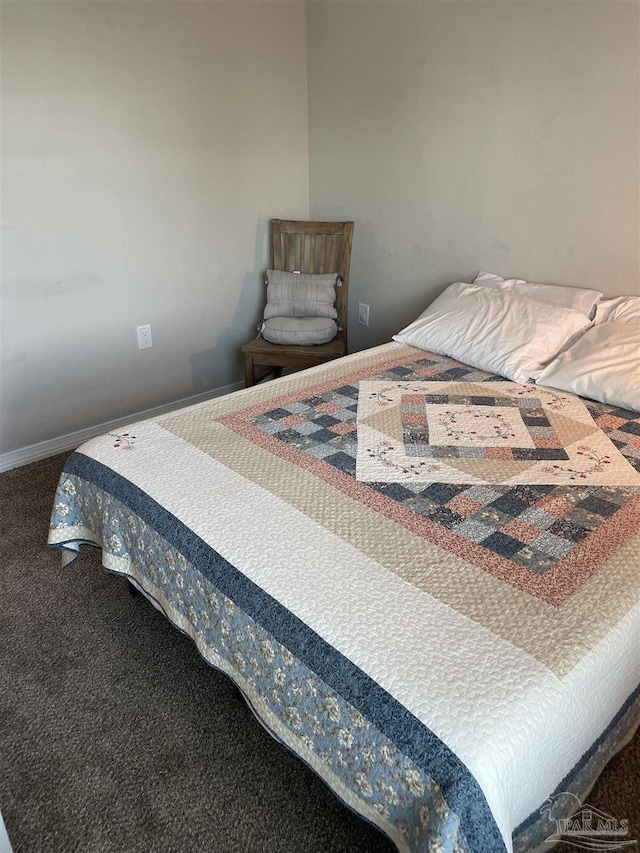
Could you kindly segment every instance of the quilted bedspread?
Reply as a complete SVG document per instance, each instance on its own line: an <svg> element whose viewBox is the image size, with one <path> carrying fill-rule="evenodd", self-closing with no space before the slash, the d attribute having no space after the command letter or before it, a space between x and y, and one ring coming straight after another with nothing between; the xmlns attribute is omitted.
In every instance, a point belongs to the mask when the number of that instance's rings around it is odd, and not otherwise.
<svg viewBox="0 0 640 853"><path fill-rule="evenodd" d="M56 496L49 539L70 563L84 541L102 547L105 567L134 579L175 625L190 635L207 661L232 676L266 727L311 766L348 805L381 828L402 851L491 851L535 848L554 830L546 800L566 790L583 797L610 754L630 737L639 719L640 415L532 385L518 385L443 357L397 344L390 344L90 440L68 459Z"/></svg>

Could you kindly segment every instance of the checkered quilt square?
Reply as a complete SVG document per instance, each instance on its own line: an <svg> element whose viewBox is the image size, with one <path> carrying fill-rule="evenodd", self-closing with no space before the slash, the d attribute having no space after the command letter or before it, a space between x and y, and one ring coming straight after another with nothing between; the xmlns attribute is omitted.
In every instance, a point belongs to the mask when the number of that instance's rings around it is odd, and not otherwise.
<svg viewBox="0 0 640 853"><path fill-rule="evenodd" d="M492 564L476 555L491 554L540 577L568 558L640 494L640 415L531 385L508 382L440 356L430 355L390 366L333 387L319 386L314 394L289 395L248 414L243 426L235 417L234 426L244 433L248 428L268 436L269 447L291 461L310 466L324 465L345 477L337 488L356 494L375 505L383 499L389 515L437 542L444 531L451 546L466 542L480 565L493 571Z"/></svg>

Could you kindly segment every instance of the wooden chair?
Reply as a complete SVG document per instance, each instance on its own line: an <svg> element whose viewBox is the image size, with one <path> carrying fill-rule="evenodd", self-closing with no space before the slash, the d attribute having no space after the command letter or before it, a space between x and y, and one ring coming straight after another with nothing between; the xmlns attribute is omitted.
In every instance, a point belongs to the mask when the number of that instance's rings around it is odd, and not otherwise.
<svg viewBox="0 0 640 853"><path fill-rule="evenodd" d="M272 251L272 269L313 274L338 273L342 278L342 286L336 288L336 308L341 329L333 340L324 344L308 346L275 344L258 337L243 346L246 388L270 375L281 376L283 368L300 369L320 364L347 354L348 290L350 261L354 222L326 222L294 221L275 219L271 221ZM258 375L255 368L268 368Z"/></svg>

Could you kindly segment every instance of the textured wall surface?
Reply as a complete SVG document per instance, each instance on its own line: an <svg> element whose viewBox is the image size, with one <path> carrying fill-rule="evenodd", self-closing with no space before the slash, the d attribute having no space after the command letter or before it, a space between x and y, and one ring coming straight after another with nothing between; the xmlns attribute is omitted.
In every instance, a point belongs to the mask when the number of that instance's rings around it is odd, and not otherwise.
<svg viewBox="0 0 640 853"><path fill-rule="evenodd" d="M530 280L598 288L610 295L639 292L639 2L539 2L535 0L388 2L327 1L308 3L310 199L312 217L352 218L356 221L351 281L352 348L380 343L419 314L447 283L468 279L482 268ZM371 305L369 329L355 324L358 301Z"/></svg>
<svg viewBox="0 0 640 853"><path fill-rule="evenodd" d="M2 5L3 255L2 284L2 453L234 382L242 377L240 346L254 334L263 299L262 272L268 264L268 220L273 216L308 216L308 157L305 4L300 2L75 2L34 2ZM136 326L151 323L154 348L138 352Z"/></svg>
<svg viewBox="0 0 640 853"><path fill-rule="evenodd" d="M635 0L552 2L530 0L300 0L188 2L4 1L2 10L2 330L0 454L232 383L242 378L240 346L254 331L263 304L262 273L268 262L268 221L272 216L356 220L351 279L351 348L360 349L383 341L416 316L450 281L470 279L481 268L538 281L595 287L610 295L639 292L639 233L639 3ZM138 352L135 327L151 322L155 347ZM357 325L357 302L371 305L369 328Z"/></svg>

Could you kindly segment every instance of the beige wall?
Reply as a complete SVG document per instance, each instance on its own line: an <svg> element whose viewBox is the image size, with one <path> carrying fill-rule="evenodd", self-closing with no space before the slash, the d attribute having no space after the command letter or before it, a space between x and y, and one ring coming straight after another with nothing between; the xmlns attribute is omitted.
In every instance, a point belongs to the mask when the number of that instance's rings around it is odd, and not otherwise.
<svg viewBox="0 0 640 853"><path fill-rule="evenodd" d="M270 216L356 220L351 282L351 345L357 349L383 341L418 313L448 282L471 277L480 267L536 280L597 287L610 295L639 291L639 0L290 0L142 0L2 1L2 329L0 455L241 379L240 344L252 334L262 306L261 274L268 261L267 230ZM134 327L151 322L155 347L139 353ZM355 322L357 301L372 306L368 330Z"/></svg>
<svg viewBox="0 0 640 853"><path fill-rule="evenodd" d="M313 1L308 4L309 133L311 217L347 217L356 220L351 280L351 344L356 350L382 341L414 318L447 283L468 279L481 268L527 279L598 288L610 295L639 292L639 3L555 0L379 2ZM369 329L355 324L357 301L371 304Z"/></svg>
<svg viewBox="0 0 640 853"><path fill-rule="evenodd" d="M262 273L268 264L267 227L270 216L308 217L308 162L305 4L301 2L134 2L36 2L2 4L2 199L3 227L0 452L6 452L239 380L242 374L239 348L254 332L262 306ZM141 352L137 349L136 325L152 324L154 348Z"/></svg>

